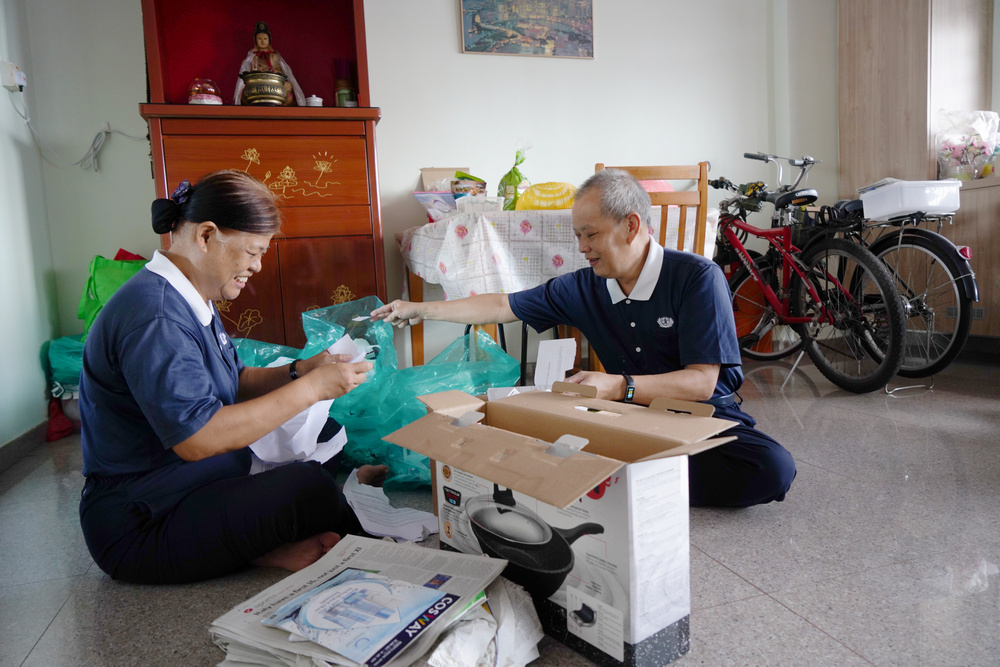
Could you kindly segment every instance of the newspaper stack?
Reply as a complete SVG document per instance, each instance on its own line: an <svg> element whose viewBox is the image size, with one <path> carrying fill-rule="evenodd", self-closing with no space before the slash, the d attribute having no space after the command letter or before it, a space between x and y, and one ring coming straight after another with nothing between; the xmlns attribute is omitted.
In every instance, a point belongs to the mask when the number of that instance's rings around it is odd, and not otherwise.
<svg viewBox="0 0 1000 667"><path fill-rule="evenodd" d="M507 561L434 550L413 545L348 536L317 562L242 603L214 621L209 630L214 640L226 653L223 666L250 665L334 665L376 667L404 667L415 664L442 667L483 664L509 666L523 665L535 658L542 631L529 596L522 589L498 577Z"/></svg>

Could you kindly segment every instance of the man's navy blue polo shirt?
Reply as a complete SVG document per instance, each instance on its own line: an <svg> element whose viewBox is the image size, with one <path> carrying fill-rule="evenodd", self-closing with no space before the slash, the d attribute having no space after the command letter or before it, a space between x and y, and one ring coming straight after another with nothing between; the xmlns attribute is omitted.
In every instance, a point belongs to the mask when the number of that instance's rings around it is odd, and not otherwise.
<svg viewBox="0 0 1000 667"><path fill-rule="evenodd" d="M549 280L545 285L508 295L510 306L516 317L541 332L559 324L573 325L582 332L596 351L609 374L627 373L631 375L658 374L679 370L691 364L720 364L721 368L714 397L730 395L742 385L743 377L730 294L723 272L714 262L697 254L665 249L650 240L649 251L637 284L629 296L623 294L616 280L600 278L589 267Z"/></svg>

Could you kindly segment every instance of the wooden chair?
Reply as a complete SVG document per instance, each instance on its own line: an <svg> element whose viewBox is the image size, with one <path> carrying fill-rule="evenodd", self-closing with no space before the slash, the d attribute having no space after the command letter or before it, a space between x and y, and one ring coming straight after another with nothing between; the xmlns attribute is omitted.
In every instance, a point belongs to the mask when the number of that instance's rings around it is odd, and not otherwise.
<svg viewBox="0 0 1000 667"><path fill-rule="evenodd" d="M679 206L679 217L677 233L677 250L683 251L684 247L689 209L693 207L697 209L694 215L693 251L711 258L714 245L706 246L708 201L708 172L711 165L707 162L701 162L695 165L652 166L607 166L603 163L596 163L595 173L608 168L618 169L628 172L641 181L694 181L696 189L670 192L648 192L652 205L660 207L659 245L664 246L666 242L669 206ZM591 370L606 371L592 348L589 357L589 366Z"/></svg>
<svg viewBox="0 0 1000 667"><path fill-rule="evenodd" d="M607 168L619 169L630 173L641 181L694 181L696 189L670 192L649 192L653 206L661 206L659 240L661 246L666 244L668 206L679 206L679 214L677 250L684 250L684 246L689 208L695 208L693 250L710 258L714 246L706 247L708 200L708 171L710 166L707 161L695 165L653 166L612 166L599 163L595 165L595 173Z"/></svg>

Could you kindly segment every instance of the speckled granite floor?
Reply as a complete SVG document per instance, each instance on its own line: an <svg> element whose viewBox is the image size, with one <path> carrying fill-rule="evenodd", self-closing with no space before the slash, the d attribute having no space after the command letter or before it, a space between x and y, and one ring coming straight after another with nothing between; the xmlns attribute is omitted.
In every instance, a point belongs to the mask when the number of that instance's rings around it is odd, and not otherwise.
<svg viewBox="0 0 1000 667"><path fill-rule="evenodd" d="M966 359L936 377L934 391L910 391L904 396L846 394L830 384L807 362L779 392L792 364L748 364L744 408L791 451L798 464L798 477L785 502L743 510L694 509L691 516L692 568L691 652L674 665L997 665L1000 654L1000 600L997 567L1000 562L1000 448L1000 366ZM115 583L92 564L78 527L77 504L82 482L78 437L41 446L0 475L0 665L79 665L213 665L224 657L207 635L209 622L232 606L285 576L281 571L254 568L214 581L188 586L146 587ZM557 642L543 641L539 665L590 665ZM395 504L430 509L429 491L389 494Z"/></svg>

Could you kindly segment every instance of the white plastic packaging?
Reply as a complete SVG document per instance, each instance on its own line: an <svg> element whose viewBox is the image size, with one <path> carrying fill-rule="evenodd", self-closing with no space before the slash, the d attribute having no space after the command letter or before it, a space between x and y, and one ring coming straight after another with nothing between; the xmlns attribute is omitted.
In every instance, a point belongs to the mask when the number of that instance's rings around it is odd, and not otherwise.
<svg viewBox="0 0 1000 667"><path fill-rule="evenodd" d="M883 220L918 212L937 215L953 213L959 208L960 202L959 192L961 181L954 179L931 181L910 181L885 179L890 182L865 189L860 196L863 202L865 218Z"/></svg>

